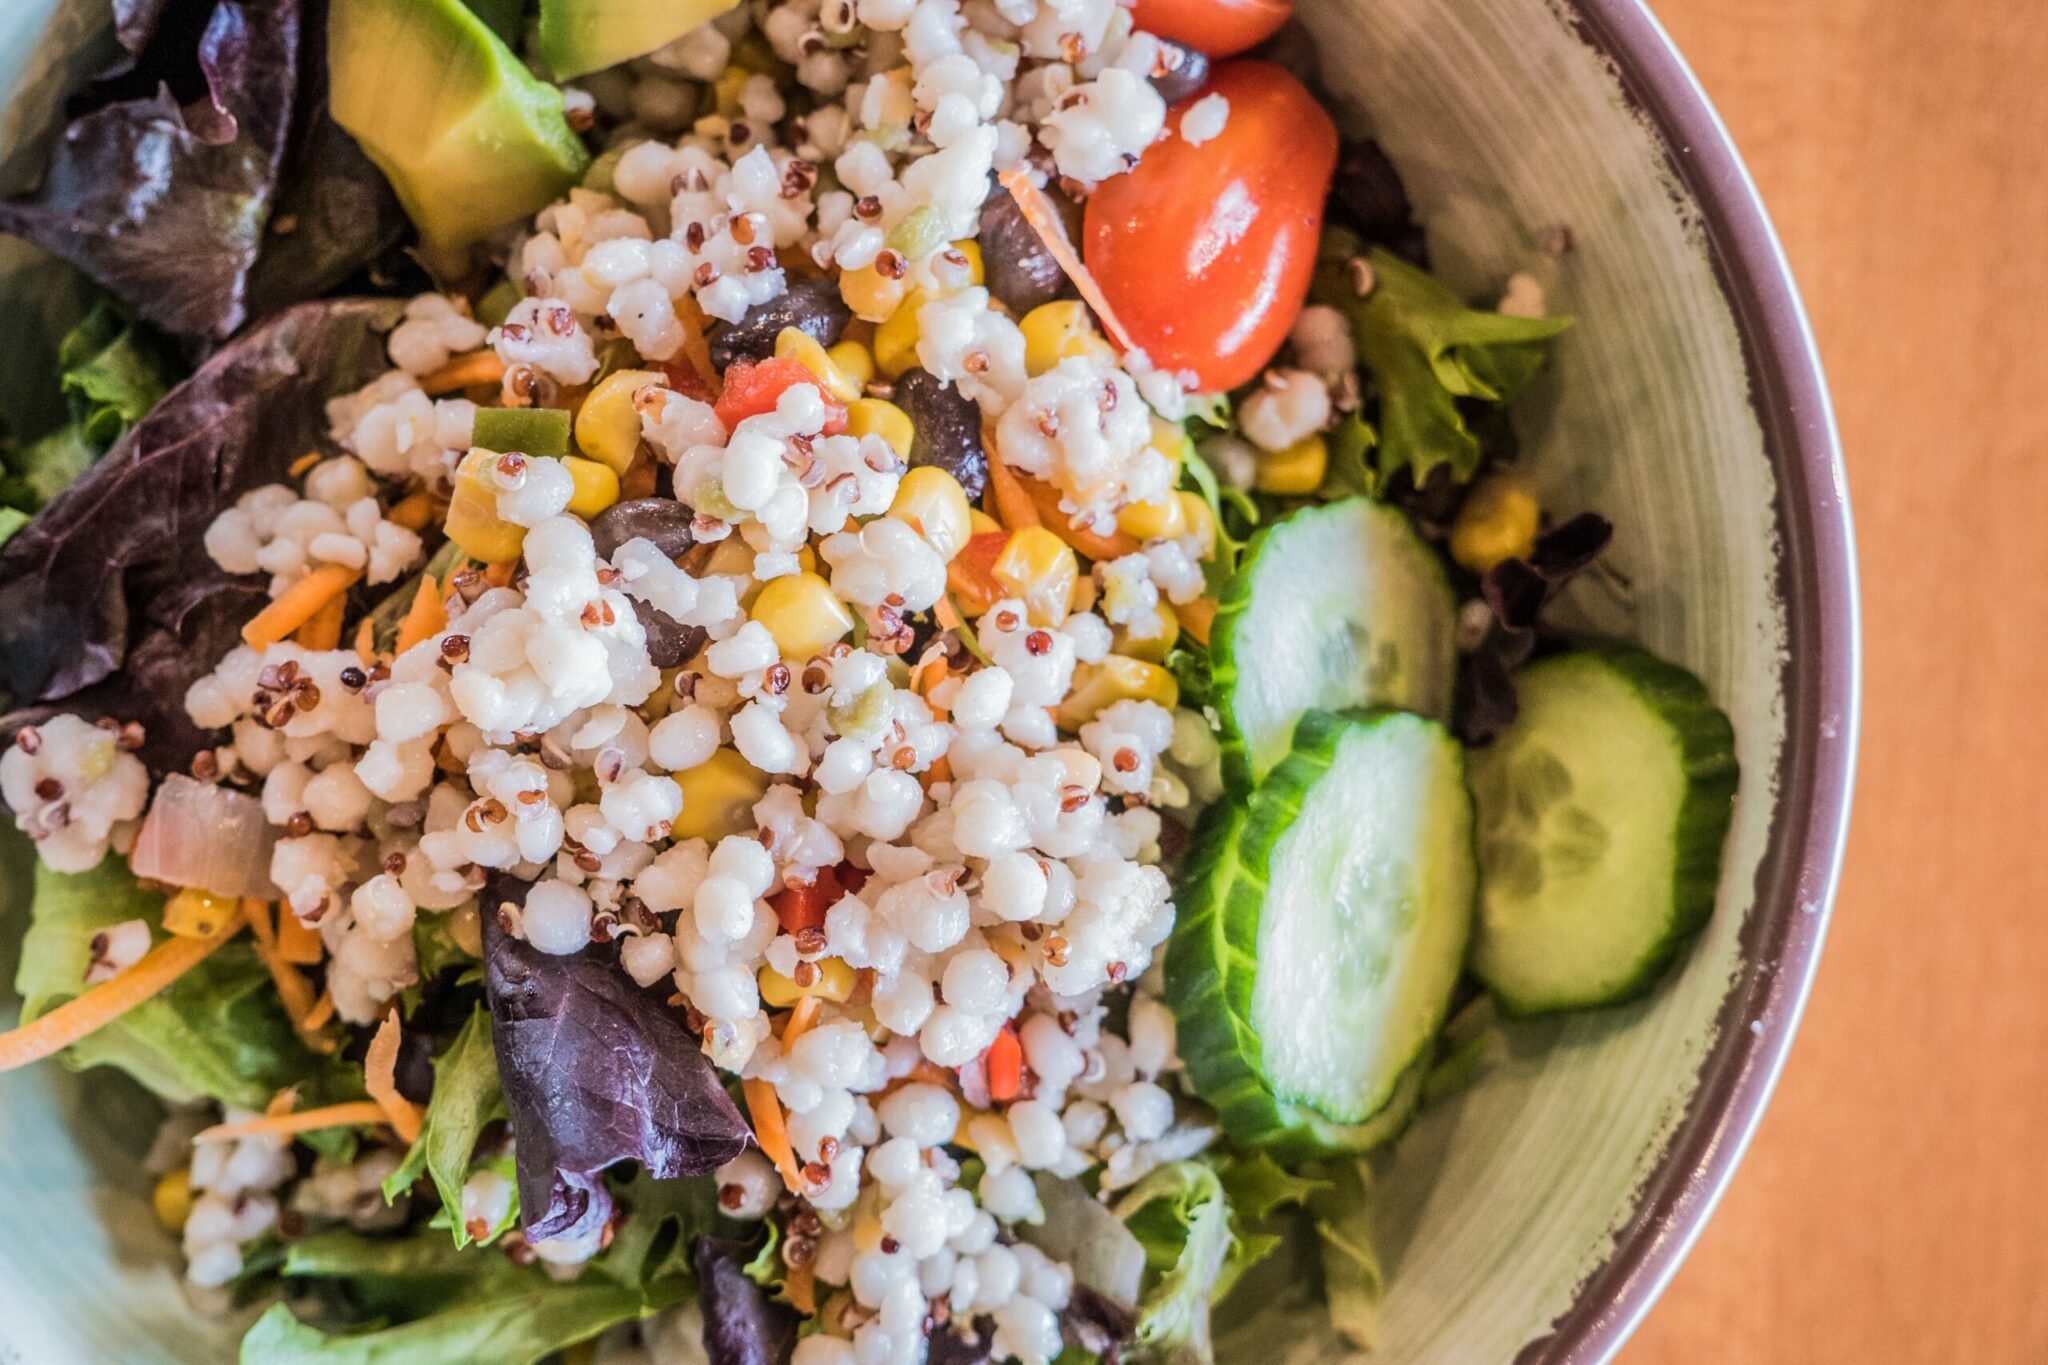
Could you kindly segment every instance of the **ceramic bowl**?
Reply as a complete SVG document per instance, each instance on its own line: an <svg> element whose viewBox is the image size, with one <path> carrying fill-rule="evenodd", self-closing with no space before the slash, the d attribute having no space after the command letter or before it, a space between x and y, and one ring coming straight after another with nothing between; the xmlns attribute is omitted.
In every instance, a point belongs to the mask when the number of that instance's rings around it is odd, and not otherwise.
<svg viewBox="0 0 2048 1365"><path fill-rule="evenodd" d="M1843 843L1856 726L1858 647L1853 550L1836 439L1811 335L1759 199L1703 93L1652 16L1631 0L1301 0L1326 81L1352 121L1378 135L1406 180L1440 268L1475 295L1526 269L1580 322L1558 345L1554 370L1521 416L1526 459L1553 510L1600 509L1618 526L1609 575L1585 581L1568 608L1585 624L1625 634L1697 671L1734 719L1743 776L1716 914L1695 949L1648 1000L1623 1008L1515 1027L1508 1060L1468 1093L1429 1111L1399 1145L1379 1185L1380 1244L1390 1277L1383 1362L1596 1361L1611 1355L1668 1280L1732 1175L1788 1049L1816 963ZM152 1218L135 1157L150 1138L150 1109L124 1085L46 1067L0 1081L0 1363L232 1359L231 1332L188 1313L177 1294L173 1247ZM91 0L12 0L0 8L0 142L10 183L18 185L66 79L89 67L88 40L107 10ZM1226 1340L1222 1359L1335 1359L1343 1353L1323 1323L1281 1297L1258 1342ZM15 306L53 307L50 272L9 244L0 259L0 294ZM0 915L0 969L7 973L24 907L17 880Z"/></svg>

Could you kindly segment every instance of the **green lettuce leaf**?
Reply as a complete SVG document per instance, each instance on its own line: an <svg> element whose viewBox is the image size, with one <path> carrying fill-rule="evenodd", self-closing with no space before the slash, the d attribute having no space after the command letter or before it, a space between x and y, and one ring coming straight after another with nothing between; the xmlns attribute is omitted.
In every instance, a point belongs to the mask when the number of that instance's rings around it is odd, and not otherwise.
<svg viewBox="0 0 2048 1365"><path fill-rule="evenodd" d="M1382 248L1374 248L1368 258L1378 280L1370 294L1346 302L1358 351L1379 392L1378 444L1369 457L1380 484L1405 467L1419 487L1438 465L1448 464L1454 478L1465 481L1477 471L1483 450L1462 404L1505 404L1520 394L1546 358L1543 343L1571 326L1570 318L1525 319L1471 308L1438 280Z"/></svg>
<svg viewBox="0 0 2048 1365"><path fill-rule="evenodd" d="M161 993L76 1043L61 1056L74 1070L107 1064L120 1068L169 1103L208 1097L227 1105L260 1110L279 1089L297 1084L305 1104L324 1103L362 1096L360 1069L313 1055L300 1043L278 1001L271 979L245 939L223 946ZM120 859L110 857L90 872L69 875L36 866L30 925L23 939L15 987L23 999L22 1021L29 1022L81 993L95 934L129 918L160 921L163 896L143 889Z"/></svg>
<svg viewBox="0 0 2048 1365"><path fill-rule="evenodd" d="M59 382L71 421L33 441L8 443L0 452L6 473L0 479L0 504L19 513L31 514L59 495L167 392L171 370L154 343L112 300L103 297L58 343ZM0 542L19 527L0 525Z"/></svg>
<svg viewBox="0 0 2048 1365"><path fill-rule="evenodd" d="M1371 1167L1360 1159L1333 1169L1328 1189L1312 1197L1309 1205L1316 1219L1326 1300L1332 1325L1354 1344L1368 1351L1378 1345L1385 1281L1382 1267L1371 1241L1370 1215Z"/></svg>
<svg viewBox="0 0 2048 1365"><path fill-rule="evenodd" d="M103 450L151 409L168 390L166 368L153 345L111 299L105 299L60 342L58 357L62 371L61 384L74 420L85 441Z"/></svg>
<svg viewBox="0 0 2048 1365"><path fill-rule="evenodd" d="M488 1121L507 1115L492 1044L489 1013L480 1002L456 1037L433 1063L435 1081L419 1134L399 1167L385 1181L382 1188L387 1203L409 1188L422 1172L429 1174L438 1190L456 1248L466 1247L473 1238L460 1217L462 1188L470 1176L477 1139ZM516 1210L477 1241L489 1242L511 1225Z"/></svg>
<svg viewBox="0 0 2048 1365"><path fill-rule="evenodd" d="M1218 1174L1230 1211L1234 1238L1232 1250L1219 1274L1212 1298L1219 1300L1228 1293L1245 1271L1281 1246L1285 1236L1266 1225L1281 1208L1303 1205L1314 1193L1327 1187L1327 1182L1291 1174L1263 1151L1228 1158L1219 1167Z"/></svg>
<svg viewBox="0 0 2048 1365"><path fill-rule="evenodd" d="M1213 1365L1210 1313L1211 1296L1234 1245L1228 1201L1216 1170L1198 1161L1180 1161L1156 1168L1120 1199L1114 1209L1146 1251L1147 1271L1139 1305L1133 1361L1188 1365Z"/></svg>
<svg viewBox="0 0 2048 1365"><path fill-rule="evenodd" d="M645 1307L640 1291L604 1276L588 1274L569 1284L555 1283L537 1268L507 1268L505 1272L487 1272L462 1283L462 1292L440 1310L408 1322L357 1332L328 1332L298 1319L283 1303L271 1307L242 1338L240 1358L244 1365L422 1365L426 1362L488 1361L495 1365L530 1365L644 1313ZM506 1264L495 1254L476 1254L475 1259Z"/></svg>

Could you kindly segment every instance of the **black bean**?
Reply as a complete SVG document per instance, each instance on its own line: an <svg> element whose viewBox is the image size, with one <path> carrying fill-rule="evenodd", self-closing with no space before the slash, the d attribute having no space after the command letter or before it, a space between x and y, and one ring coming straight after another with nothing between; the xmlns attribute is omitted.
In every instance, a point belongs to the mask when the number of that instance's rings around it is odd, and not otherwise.
<svg viewBox="0 0 2048 1365"><path fill-rule="evenodd" d="M1070 285L1054 257L1024 217L1011 192L998 184L992 189L981 208L978 233L986 284L991 294L1018 315L1069 292ZM1049 196L1058 192L1048 187Z"/></svg>
<svg viewBox="0 0 2048 1365"><path fill-rule="evenodd" d="M708 641L708 632L701 626L679 624L644 601L633 599L635 613L646 634L646 646L650 662L662 669L675 667L685 662Z"/></svg>
<svg viewBox="0 0 2048 1365"><path fill-rule="evenodd" d="M708 334L712 363L721 373L737 360L766 358L773 353L776 337L786 327L796 327L827 347L839 341L851 317L834 280L821 277L797 282L783 294L749 310L738 323L721 322Z"/></svg>
<svg viewBox="0 0 2048 1365"><path fill-rule="evenodd" d="M912 420L914 432L909 462L912 467L928 465L943 469L959 481L970 500L979 500L987 484L987 458L982 439L982 421L979 406L955 388L920 368L912 368L895 380L894 401Z"/></svg>
<svg viewBox="0 0 2048 1365"><path fill-rule="evenodd" d="M1330 215L1333 221L1356 230L1367 244L1381 245L1412 262L1426 266L1426 242L1421 228L1414 222L1412 206L1396 170L1375 141L1349 141L1342 147L1331 191Z"/></svg>
<svg viewBox="0 0 2048 1365"><path fill-rule="evenodd" d="M666 556L673 558L681 555L695 543L691 528L692 508L668 498L650 497L618 502L599 514L590 525L598 555L609 560L625 542L638 538L648 539Z"/></svg>
<svg viewBox="0 0 2048 1365"><path fill-rule="evenodd" d="M1167 68L1164 73L1150 78L1150 82L1156 91L1169 106L1176 105L1198 93L1207 84L1210 68L1209 60L1204 54L1169 40L1159 39L1161 64Z"/></svg>

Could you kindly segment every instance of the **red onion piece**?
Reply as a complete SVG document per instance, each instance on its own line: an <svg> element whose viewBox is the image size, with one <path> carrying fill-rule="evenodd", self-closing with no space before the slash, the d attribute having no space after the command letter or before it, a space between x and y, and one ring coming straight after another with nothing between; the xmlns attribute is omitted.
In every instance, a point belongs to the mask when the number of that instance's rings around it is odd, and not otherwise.
<svg viewBox="0 0 2048 1365"><path fill-rule="evenodd" d="M195 888L221 897L275 900L278 894L269 874L277 831L268 823L257 797L174 773L163 781L147 814L129 861L135 875L170 886Z"/></svg>

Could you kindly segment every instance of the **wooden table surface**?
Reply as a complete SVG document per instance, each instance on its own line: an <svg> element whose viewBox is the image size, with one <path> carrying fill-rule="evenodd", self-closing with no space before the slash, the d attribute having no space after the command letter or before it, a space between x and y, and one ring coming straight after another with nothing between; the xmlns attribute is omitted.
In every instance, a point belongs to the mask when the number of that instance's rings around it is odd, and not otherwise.
<svg viewBox="0 0 2048 1365"><path fill-rule="evenodd" d="M1811 310L1839 412L1860 545L1866 648L1861 764L1845 878L1811 1007L1757 1141L1694 1254L1621 1358L1624 1365L1705 1362L1924 1365L2048 1362L2048 727L2042 670L2048 665L2048 0L1651 0L1718 105L1764 192Z"/></svg>

